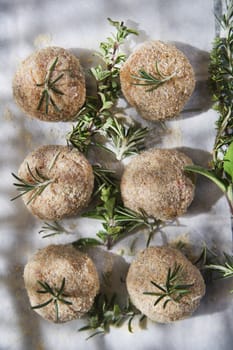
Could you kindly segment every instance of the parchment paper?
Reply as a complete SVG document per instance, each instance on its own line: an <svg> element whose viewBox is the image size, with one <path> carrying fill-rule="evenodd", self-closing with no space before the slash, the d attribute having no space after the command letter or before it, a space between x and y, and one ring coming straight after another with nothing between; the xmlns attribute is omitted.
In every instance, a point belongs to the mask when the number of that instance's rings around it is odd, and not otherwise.
<svg viewBox="0 0 233 350"><path fill-rule="evenodd" d="M0 298L1 302L0 321L0 350L8 350L71 350L84 349L115 350L119 349L150 350L210 350L232 350L233 332L232 296L228 292L232 283L228 281L215 282L210 285L198 311L189 319L168 325L161 325L148 322L147 329L140 329L136 321L133 325L134 334L129 333L126 326L119 329L112 329L110 334L85 341L87 335L76 332L85 322L75 321L61 325L55 325L43 320L31 310L23 283L23 269L28 259L36 250L49 244L71 242L81 236L89 236L97 231L96 222L85 219L70 219L63 222L74 233L55 238L42 239L38 233L41 223L28 213L21 200L9 202L15 194L10 173L17 171L19 165L27 154L36 147L43 144L65 144L65 136L67 131L71 130L71 123L49 123L32 120L23 114L13 102L11 86L13 75L19 62L32 52L35 48L51 45L72 49L79 55L83 65L87 66L94 50L98 50L98 43L106 38L112 30L105 19L124 20L126 24L140 31L139 37L130 39L124 48L127 54L138 44L148 39L156 39L175 42L177 46L185 52L194 66L197 82L195 93L178 119L168 123L165 131L155 124L149 123L151 131L147 141L147 147L178 147L191 156L197 164L206 165L211 157L210 153L213 145L217 115L211 108L211 102L207 84L209 52L212 41L218 30L213 13L215 8L221 9L221 1L204 0L117 0L39 0L0 0L0 115L1 119L0 154L1 177L0 186ZM166 243L182 236L195 246L200 247L203 241L222 250L231 251L232 241L229 211L225 200L216 187L206 180L198 177L195 200L185 215L179 219L179 225L164 228L162 233L154 237L153 244ZM130 246L134 243L133 255L145 246L144 232L118 242L113 251L114 255L106 258L114 267L113 280L119 280L119 273L125 274L127 264L133 258ZM133 109L127 107L127 113L145 124ZM125 100L121 100L122 106L126 106Z"/></svg>

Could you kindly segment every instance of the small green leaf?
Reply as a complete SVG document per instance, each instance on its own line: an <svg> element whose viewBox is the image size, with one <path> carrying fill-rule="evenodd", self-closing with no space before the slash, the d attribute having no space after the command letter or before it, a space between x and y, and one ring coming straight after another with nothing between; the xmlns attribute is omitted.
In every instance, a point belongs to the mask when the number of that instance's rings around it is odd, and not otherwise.
<svg viewBox="0 0 233 350"><path fill-rule="evenodd" d="M104 244L98 240L94 238L81 238L71 244L76 248L85 247L86 247L102 245Z"/></svg>
<svg viewBox="0 0 233 350"><path fill-rule="evenodd" d="M223 164L224 171L231 177L231 178L233 182L233 141L228 148L228 149L224 157Z"/></svg>

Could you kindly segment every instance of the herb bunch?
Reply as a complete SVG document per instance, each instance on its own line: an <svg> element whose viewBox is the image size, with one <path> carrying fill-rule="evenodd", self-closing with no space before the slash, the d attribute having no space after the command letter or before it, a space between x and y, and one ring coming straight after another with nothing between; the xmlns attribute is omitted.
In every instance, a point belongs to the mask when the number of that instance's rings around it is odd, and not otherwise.
<svg viewBox="0 0 233 350"><path fill-rule="evenodd" d="M109 332L111 326L119 327L123 325L127 320L128 324L128 328L129 332L133 332L132 326L132 322L135 317L140 315L139 323L146 317L140 313L128 300L127 306L121 307L116 300L116 295L109 297L103 294L99 294L96 298L94 304L92 308L88 313L88 324L85 326L79 329L79 331L95 331L86 339L88 339L97 335L105 334Z"/></svg>
<svg viewBox="0 0 233 350"><path fill-rule="evenodd" d="M213 149L213 158L211 166L211 169L206 169L199 166L187 166L186 170L198 173L208 178L212 181L222 190L226 197L232 214L233 216L233 107L232 103L233 99L233 4L232 0L226 1L226 12L222 17L218 19L223 32L224 32L222 37L217 37L214 42L210 57L210 67L209 65L210 80L214 104L214 108L218 111L219 117L216 123L217 132Z"/></svg>
<svg viewBox="0 0 233 350"><path fill-rule="evenodd" d="M145 292L142 294L147 295L156 296L157 298L154 303L154 307L155 306L164 299L163 305L163 309L165 309L167 305L170 301L178 302L178 304L183 297L191 292L190 288L194 285L192 284L183 284L182 281L182 268L180 264L175 263L173 270L169 267L168 269L166 281L164 285L160 285L156 283L153 281L151 281L151 284L158 289L159 289L159 292Z"/></svg>
<svg viewBox="0 0 233 350"><path fill-rule="evenodd" d="M121 92L119 76L121 65L126 61L126 56L118 50L128 36L132 34L137 35L136 31L125 26L123 22L113 21L108 17L109 23L116 28L116 34L114 34L105 41L100 43L99 51L97 54L101 59L103 63L96 66L90 69L90 73L94 79L96 84L96 96L88 96L84 108L77 114L77 123L73 126L73 130L67 135L67 142L86 154L91 146L97 146L108 150L107 141L110 141L116 148L116 152L114 147L110 151L114 152L119 160L141 149L142 148L147 129L138 127L136 132L136 126L128 126L122 122L118 122L114 113L113 108ZM100 135L105 139L98 142L97 135Z"/></svg>

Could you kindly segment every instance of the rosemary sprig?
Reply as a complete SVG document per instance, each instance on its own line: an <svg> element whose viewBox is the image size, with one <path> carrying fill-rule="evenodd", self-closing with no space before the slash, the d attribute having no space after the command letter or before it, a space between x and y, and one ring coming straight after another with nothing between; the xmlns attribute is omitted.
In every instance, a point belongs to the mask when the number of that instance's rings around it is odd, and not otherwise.
<svg viewBox="0 0 233 350"><path fill-rule="evenodd" d="M168 270L165 284L164 285L160 285L156 283L153 281L151 281L151 284L158 289L159 289L159 292L146 292L142 293L145 295L149 295L159 297L154 301L154 306L155 306L164 299L163 305L163 309L165 309L167 305L170 301L178 302L178 304L183 297L191 292L190 289L193 285L194 284L182 284L182 268L180 264L175 263L174 267L172 270L169 266Z"/></svg>
<svg viewBox="0 0 233 350"><path fill-rule="evenodd" d="M88 212L83 215L85 217L102 220L103 229L96 234L107 247L109 249L120 239L124 237L131 232L140 227L145 227L149 228L149 237L147 245L149 245L152 234L159 230L162 224L162 222L148 215L143 211L139 213L124 207L120 195L119 188L116 186L103 186L100 192L100 204L96 206L94 210Z"/></svg>
<svg viewBox="0 0 233 350"><path fill-rule="evenodd" d="M111 109L116 102L121 92L119 78L119 74L122 63L126 61L126 56L119 51L120 46L121 46L126 38L131 34L137 34L137 32L132 29L126 27L123 22L119 22L108 19L109 23L116 28L116 33L100 44L98 55L100 56L104 63L103 65L99 65L90 69L90 73L94 77L97 87L97 95L94 97L88 97L85 106L77 116L78 120L72 131L67 136L67 141L82 152L86 153L91 145L93 145L101 147L102 145L95 141L95 135L100 134L107 136L106 132L109 126L112 122L112 113Z"/></svg>
<svg viewBox="0 0 233 350"><path fill-rule="evenodd" d="M116 178L114 176L115 172L113 170L107 169L98 164L97 164L93 166L92 165L94 175L95 177L95 186L96 190L94 192L93 196L95 196L100 193L103 188L104 187L113 186L111 187L116 187L118 186L118 182Z"/></svg>
<svg viewBox="0 0 233 350"><path fill-rule="evenodd" d="M213 157L211 169L206 169L199 166L190 166L186 167L186 171L191 171L202 175L208 178L218 186L225 195L231 211L232 216L233 214L233 136L233 111L232 107L233 93L233 51L232 47L233 37L233 2L231 0L226 2L226 12L222 17L218 19L224 33L222 37L217 37L214 42L210 57L210 68L209 66L211 89L212 87L213 100L215 104L214 108L218 111L219 117L216 123L217 132L213 148Z"/></svg>
<svg viewBox="0 0 233 350"><path fill-rule="evenodd" d="M131 77L137 82L132 82L132 85L135 85L149 87L146 91L149 92L154 90L166 82L172 79L176 74L176 72L175 72L170 75L166 75L162 74L160 70L158 65L158 61L156 61L155 64L155 75L148 73L143 69L138 70L139 75L131 75Z"/></svg>
<svg viewBox="0 0 233 350"><path fill-rule="evenodd" d="M127 320L128 324L128 328L129 332L133 333L132 324L133 319L137 316L141 316L139 322L140 322L146 317L133 307L129 300L125 307L121 307L116 300L116 294L111 297L101 294L96 297L94 304L92 308L88 314L88 324L85 326L79 329L79 331L95 331L86 339L89 339L97 335L103 335L109 332L111 326L119 327L123 325Z"/></svg>
<svg viewBox="0 0 233 350"><path fill-rule="evenodd" d="M58 61L58 57L56 57L51 65L48 70L45 77L44 81L41 83L37 83L36 86L39 87L43 87L43 88L39 102L37 108L37 110L41 110L41 109L44 103L45 107L45 114L48 114L49 105L50 105L54 108L56 112L60 112L60 109L55 102L52 96L51 92L58 95L63 95L64 93L60 90L57 88L56 83L63 77L64 73L59 74L56 78L52 79L52 76L54 72L56 65Z"/></svg>
<svg viewBox="0 0 233 350"><path fill-rule="evenodd" d="M225 260L224 262L216 261L215 263L207 264L204 267L205 269L215 271L219 274L220 278L223 279L232 278L233 276L233 256L226 253L224 253ZM232 293L233 293L233 289L229 292Z"/></svg>
<svg viewBox="0 0 233 350"><path fill-rule="evenodd" d="M50 237L64 233L68 233L68 231L57 221L52 222L54 223L44 222L44 223L39 232L39 234L42 234L42 238L46 238Z"/></svg>
<svg viewBox="0 0 233 350"><path fill-rule="evenodd" d="M118 119L114 117L107 131L107 133L113 145L113 151L115 154L117 160L121 160L128 156L136 154L140 151L145 148L145 138L148 133L148 128L146 127L142 128L137 125L129 126L122 124Z"/></svg>
<svg viewBox="0 0 233 350"><path fill-rule="evenodd" d="M56 322L59 322L59 303L62 303L68 305L72 305L72 302L69 301L65 299L68 296L64 293L65 283L65 278L63 278L61 285L59 289L55 288L52 288L46 281L42 282L43 281L37 281L40 286L43 289L37 290L37 293L42 294L49 294L49 298L46 302L30 307L33 309L37 309L42 308L50 304L50 303L54 303L56 318Z"/></svg>
<svg viewBox="0 0 233 350"><path fill-rule="evenodd" d="M30 198L27 202L26 205L30 204L33 200L43 192L47 186L53 182L53 180L48 178L41 174L37 168L35 168L35 175L30 168L28 162L27 164L27 169L29 174L31 178L31 182L29 182L19 177L13 173L12 172L12 176L19 182L13 184L17 189L20 193L18 195L11 199L12 201L26 194L31 192L31 194Z"/></svg>

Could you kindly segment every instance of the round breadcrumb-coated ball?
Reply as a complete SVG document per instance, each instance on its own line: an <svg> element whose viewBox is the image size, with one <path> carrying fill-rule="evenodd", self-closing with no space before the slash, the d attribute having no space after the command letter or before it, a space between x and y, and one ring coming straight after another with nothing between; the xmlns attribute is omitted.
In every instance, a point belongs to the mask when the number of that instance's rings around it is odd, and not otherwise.
<svg viewBox="0 0 233 350"><path fill-rule="evenodd" d="M45 220L56 220L64 217L78 214L83 208L87 206L91 197L94 185L94 177L92 167L86 158L76 149L65 146L53 145L46 145L38 148L28 155L20 166L18 173L18 177L25 182L32 186L32 189L22 196L24 202L30 212L39 218Z"/></svg>
<svg viewBox="0 0 233 350"><path fill-rule="evenodd" d="M70 244L68 245L51 245L36 252L28 262L25 267L24 272L24 277L25 285L30 301L31 307L40 315L47 320L58 323L66 322L81 317L89 311L99 290L99 280L97 271L93 262L87 255L79 251Z"/></svg>
<svg viewBox="0 0 233 350"><path fill-rule="evenodd" d="M130 266L126 281L128 293L133 304L145 315L152 320L161 323L167 323L186 318L192 314L197 308L203 295L205 294L205 284L202 276L198 269L177 249L161 246L163 247L151 247L146 249L138 254ZM167 285L169 270L170 274L169 283L170 285L167 289ZM161 295L165 295L159 300Z"/></svg>
<svg viewBox="0 0 233 350"><path fill-rule="evenodd" d="M184 171L184 166L192 164L192 160L184 154L174 149L150 149L134 157L130 163L126 167L123 173L121 181L121 195L123 200L124 206L138 212L142 210L150 216L163 220L172 219L185 213L188 207L193 200L195 187L193 178Z"/></svg>
<svg viewBox="0 0 233 350"><path fill-rule="evenodd" d="M135 107L143 118L149 120L163 120L172 118L178 116L180 112L191 95L195 86L195 78L193 68L185 55L174 46L170 44L166 44L160 41L148 41L139 46L129 57L121 69L120 74L120 78L122 91L129 104Z"/></svg>
<svg viewBox="0 0 233 350"><path fill-rule="evenodd" d="M78 58L65 49L57 47L47 47L33 53L21 63L14 77L13 84L13 94L16 102L25 113L33 117L46 121L71 121L84 104L86 95L85 79L83 71Z"/></svg>

